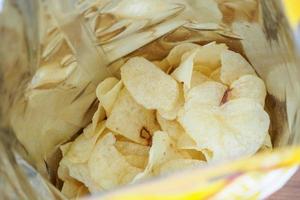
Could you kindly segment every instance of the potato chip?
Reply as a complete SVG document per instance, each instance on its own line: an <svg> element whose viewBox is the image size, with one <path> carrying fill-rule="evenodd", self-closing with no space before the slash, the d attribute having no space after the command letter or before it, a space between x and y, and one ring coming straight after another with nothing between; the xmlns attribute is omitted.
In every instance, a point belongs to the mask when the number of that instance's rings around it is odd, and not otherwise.
<svg viewBox="0 0 300 200"><path fill-rule="evenodd" d="M176 46L171 50L169 54L166 58L166 59L171 67L176 68L180 64L182 56L187 52L194 50L202 46L192 43L184 43Z"/></svg>
<svg viewBox="0 0 300 200"><path fill-rule="evenodd" d="M209 78L217 82L223 83L222 82L220 78L221 72L221 68L219 68L215 69L210 75Z"/></svg>
<svg viewBox="0 0 300 200"><path fill-rule="evenodd" d="M99 137L104 130L105 128L105 121L102 121L97 127L95 131L93 130L91 125L87 126L82 134L76 138L72 144L69 150L65 156L66 157L72 162L75 163L83 163L87 161Z"/></svg>
<svg viewBox="0 0 300 200"><path fill-rule="evenodd" d="M60 161L58 171L59 178L60 178L65 181L70 180L74 180L78 181L82 183L87 187L88 187L90 192L94 192L102 190L104 190L91 179L91 176L88 169L87 163L74 163L70 161L67 157L62 157L64 158Z"/></svg>
<svg viewBox="0 0 300 200"><path fill-rule="evenodd" d="M184 149L184 152L187 152L191 157L191 159L202 161L206 161L205 162L207 161L205 153L202 152L206 150L200 150L202 151L195 149L191 148L193 149Z"/></svg>
<svg viewBox="0 0 300 200"><path fill-rule="evenodd" d="M270 135L271 134L267 133L265 138L263 144L258 151L259 152L268 152L272 150L273 148L273 147Z"/></svg>
<svg viewBox="0 0 300 200"><path fill-rule="evenodd" d="M69 143L66 143L60 146L60 149L62 153L62 156L65 156L68 151L69 151L72 144L72 142L67 142Z"/></svg>
<svg viewBox="0 0 300 200"><path fill-rule="evenodd" d="M179 88L177 82L173 78L166 74L153 64L145 59L141 57L136 57L130 59L121 69L121 76L125 86L136 102L148 109L164 109L169 110L173 108L178 98L179 94Z"/></svg>
<svg viewBox="0 0 300 200"><path fill-rule="evenodd" d="M204 166L206 162L198 160L192 159L174 159L176 160L171 160L165 163L161 166L160 165L159 174L157 175L169 174L179 170L192 168Z"/></svg>
<svg viewBox="0 0 300 200"><path fill-rule="evenodd" d="M110 77L101 82L97 87L96 92L97 98L98 98L100 103L103 107L105 111L107 116L109 116L111 112L113 105L115 102L120 92L123 87L123 83L117 79L113 77Z"/></svg>
<svg viewBox="0 0 300 200"><path fill-rule="evenodd" d="M160 68L160 69L166 73L168 73L168 71L170 67L170 66L167 60L165 59L164 59L160 61L154 61L153 64Z"/></svg>
<svg viewBox="0 0 300 200"><path fill-rule="evenodd" d="M92 129L95 130L99 122L103 121L106 117L106 114L104 109L102 105L99 102L97 110L94 114L92 120Z"/></svg>
<svg viewBox="0 0 300 200"><path fill-rule="evenodd" d="M224 94L227 89L228 88L224 85L220 83L211 81L208 81L191 89L186 96L186 100L185 107L194 106L198 104L212 105L219 106L223 98Z"/></svg>
<svg viewBox="0 0 300 200"><path fill-rule="evenodd" d="M184 97L183 86L179 86L179 97L173 108L171 110L159 109L158 112L162 117L168 120L172 120L176 119L179 111L182 107L184 103Z"/></svg>
<svg viewBox="0 0 300 200"><path fill-rule="evenodd" d="M171 121L169 120L164 119L158 112L156 116L158 122L161 127L162 131L166 132L169 136L176 144L177 148L182 149L197 149L196 144L196 143L185 131L179 123L178 121L174 120Z"/></svg>
<svg viewBox="0 0 300 200"><path fill-rule="evenodd" d="M94 149L88 162L88 168L91 175L92 180L100 186L105 189L110 189L120 185L123 185L130 182L137 174L141 172L141 169L137 168L133 166L128 163L123 155L117 150L115 146L116 140L112 133L107 133L102 139L97 142L95 149Z"/></svg>
<svg viewBox="0 0 300 200"><path fill-rule="evenodd" d="M270 121L268 115L260 104L251 99L242 98L229 101L221 106L210 104L211 103L193 101L193 105L189 105L180 115L179 120L181 124L189 135L195 140L198 147L202 149L207 149L213 153L212 160L217 161L234 159L240 156L249 156L254 154L262 144L265 138L266 133L268 130Z"/></svg>
<svg viewBox="0 0 300 200"><path fill-rule="evenodd" d="M146 146L138 144L128 141L117 141L115 145L119 152L125 155L136 154L134 155L144 156L148 156L150 148L149 146Z"/></svg>
<svg viewBox="0 0 300 200"><path fill-rule="evenodd" d="M208 77L216 70L211 68L212 67L203 66L205 65L201 65L197 64L199 65L195 65L195 71L201 72L202 74Z"/></svg>
<svg viewBox="0 0 300 200"><path fill-rule="evenodd" d="M194 58L196 54L196 53L194 50L186 59L181 62L179 66L175 69L171 75L172 77L180 83L183 83L184 87L187 89L191 88L190 87L192 76L194 65Z"/></svg>
<svg viewBox="0 0 300 200"><path fill-rule="evenodd" d="M156 115L156 117L158 122L160 126L162 131L166 132L172 140L177 141L180 136L184 134L184 130L181 126L176 120L172 120L172 121L164 119L158 112Z"/></svg>
<svg viewBox="0 0 300 200"><path fill-rule="evenodd" d="M252 75L245 75L243 76L242 76L231 84L229 93L228 94L228 98L229 100L233 99L242 98L250 98L256 101L262 105L263 107L265 103L266 93L266 88L264 83L259 77Z"/></svg>
<svg viewBox="0 0 300 200"><path fill-rule="evenodd" d="M224 44L217 44L214 42L212 42L208 44L203 46L197 50L197 53L194 60L195 64L195 70L200 71L202 66L205 66L212 70L212 71L217 68L221 66L221 56L222 52L226 51L229 48ZM199 70L198 70L198 65L200 70Z"/></svg>
<svg viewBox="0 0 300 200"><path fill-rule="evenodd" d="M159 129L159 127L155 119L155 111L146 109L137 103L131 96L125 87L120 93L118 98L113 107L111 114L108 118L106 124L107 128L135 142L146 145L150 142L151 136L155 131Z"/></svg>
<svg viewBox="0 0 300 200"><path fill-rule="evenodd" d="M188 153L177 150L176 146L174 142L168 135L167 133L160 131L158 131L154 133L152 141L152 145L150 149L148 163L144 171L136 176L133 181L133 182L146 178L158 175L160 174L160 167L164 164L171 160L178 159L189 159L191 158L189 154Z"/></svg>
<svg viewBox="0 0 300 200"><path fill-rule="evenodd" d="M120 153L124 156L128 163L129 163L133 166L143 169L145 168L148 161L148 156L150 147L134 143L127 141L117 141L115 145L115 146Z"/></svg>
<svg viewBox="0 0 300 200"><path fill-rule="evenodd" d="M75 199L78 200L83 199L81 198L90 194L90 193L87 187L83 185L84 186L82 186L78 189L77 194Z"/></svg>
<svg viewBox="0 0 300 200"><path fill-rule="evenodd" d="M78 197L82 196L86 194L88 194L87 188L81 183L75 180L66 180L68 181L64 181L63 186L61 191L63 195L69 199L77 198Z"/></svg>
<svg viewBox="0 0 300 200"><path fill-rule="evenodd" d="M251 75L255 75L255 72L250 64L238 53L228 50L224 50L221 55L221 60L222 64L221 69L221 73L220 77L223 83L228 84L230 85L231 83L241 77L241 76L250 74Z"/></svg>
<svg viewBox="0 0 300 200"><path fill-rule="evenodd" d="M198 71L194 70L192 74L191 84L191 88L192 88L201 84L209 80L209 78L202 73Z"/></svg>

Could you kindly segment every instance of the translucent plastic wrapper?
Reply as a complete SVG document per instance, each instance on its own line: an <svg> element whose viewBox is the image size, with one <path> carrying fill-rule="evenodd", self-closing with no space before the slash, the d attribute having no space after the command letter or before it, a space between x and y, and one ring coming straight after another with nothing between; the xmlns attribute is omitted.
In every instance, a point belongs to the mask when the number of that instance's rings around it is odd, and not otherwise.
<svg viewBox="0 0 300 200"><path fill-rule="evenodd" d="M0 13L0 35L1 39L0 54L0 88L1 102L0 123L1 141L0 145L1 159L1 175L0 179L1 193L5 199L46 199L65 198L59 191L62 183L57 176L58 163L62 156L59 149L60 145L76 138L91 121L97 109L96 88L101 81L110 76L120 77L120 67L133 56L141 56L151 61L162 61L174 46L185 43L204 45L211 42L224 43L232 50L240 53L249 61L259 76L264 80L268 92L265 107L270 116L271 122L269 131L274 150L260 153L250 158L242 158L231 163L211 164L205 167L189 170L96 194L84 199L169 199L215 199L264 198L282 186L294 172L300 161L299 105L300 101L299 64L293 35L282 9L281 1L193 0L172 0L165 1L151 0L119 0L113 1L103 0L27 1L3 1Z"/></svg>

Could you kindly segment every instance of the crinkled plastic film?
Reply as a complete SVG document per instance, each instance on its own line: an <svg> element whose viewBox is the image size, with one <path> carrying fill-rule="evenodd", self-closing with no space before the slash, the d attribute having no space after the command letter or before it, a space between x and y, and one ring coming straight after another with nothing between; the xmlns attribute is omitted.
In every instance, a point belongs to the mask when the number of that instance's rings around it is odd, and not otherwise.
<svg viewBox="0 0 300 200"><path fill-rule="evenodd" d="M97 84L106 77L112 75L119 76L119 67L133 56L143 56L150 60L157 60L165 57L171 48L183 42L194 42L200 44L205 44L211 41L224 42L232 49L241 53L249 60L258 74L266 83L268 93L266 108L272 118L270 132L273 144L277 149L270 153L260 154L253 157L219 165L212 165L204 168L158 178L89 197L85 199L202 199L209 198L222 199L230 197L241 199L243 194L247 194L249 198L264 198L279 187L266 191L265 185L278 177L284 177L280 182L284 182L295 172L295 167L299 165L300 123L299 113L300 103L299 61L293 36L283 11L281 1L248 1L243 3L229 0L216 0L223 15L197 12L200 7L195 0L164 1L159 8L155 7L148 0L134 1L83 0L49 1L30 0L26 3L16 0L2 2L0 13L1 44L0 49L0 95L1 99L0 126L1 139L0 144L0 191L4 199L64 199L57 188L61 188L61 181L56 178L58 160L62 157L58 149L59 145L75 137L90 122L97 107L95 92ZM125 10L131 6L141 6L144 2L146 18L135 18ZM199 23L190 23L192 19L197 19ZM42 142L48 140L47 146ZM29 137L35 138L34 143ZM194 12L198 14L188 15Z"/></svg>

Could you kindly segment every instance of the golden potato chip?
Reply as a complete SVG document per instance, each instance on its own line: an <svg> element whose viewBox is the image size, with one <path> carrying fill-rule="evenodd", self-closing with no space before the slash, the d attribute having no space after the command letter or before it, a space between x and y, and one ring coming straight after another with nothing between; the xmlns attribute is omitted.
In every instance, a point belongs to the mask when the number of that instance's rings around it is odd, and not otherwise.
<svg viewBox="0 0 300 200"><path fill-rule="evenodd" d="M105 128L105 121L102 121L97 127L95 131L93 130L91 125L87 126L84 130L82 134L75 139L65 157L67 157L71 162L76 163L83 163L87 161L99 137L104 130Z"/></svg>
<svg viewBox="0 0 300 200"><path fill-rule="evenodd" d="M125 86L136 102L148 109L164 109L169 110L173 108L178 98L179 94L179 88L177 82L170 76L165 73L153 64L147 60L141 57L136 57L130 59L121 69L121 76Z"/></svg>
<svg viewBox="0 0 300 200"><path fill-rule="evenodd" d="M203 102L200 103L195 101L193 104L186 107L179 117L179 121L186 131L196 142L197 146L201 149L207 149L213 153L212 160L217 161L234 159L241 156L249 156L255 153L263 143L266 133L268 130L270 121L268 115L260 104L251 99L242 98L229 101L221 106Z"/></svg>
<svg viewBox="0 0 300 200"><path fill-rule="evenodd" d="M191 88L190 87L192 76L194 65L194 58L196 54L196 51L193 51L186 59L181 62L179 66L175 69L171 75L172 77L180 83L183 83L184 87L187 89Z"/></svg>
<svg viewBox="0 0 300 200"><path fill-rule="evenodd" d="M146 178L158 175L160 174L160 167L164 164L171 160L178 159L190 159L191 157L188 153L181 151L177 150L176 145L168 135L167 133L160 131L158 131L154 133L152 141L152 145L150 149L148 163L144 171L136 176L133 181L133 182Z"/></svg>
<svg viewBox="0 0 300 200"><path fill-rule="evenodd" d="M227 88L226 86L220 83L211 81L207 81L202 84L197 86L193 88L187 93L186 98L185 107L194 106L198 104L212 105L219 106L223 98L225 91L226 93Z"/></svg>
<svg viewBox="0 0 300 200"><path fill-rule="evenodd" d="M169 120L173 120L176 119L179 111L182 107L184 103L185 99L184 101L184 96L183 87L181 84L179 87L179 96L177 101L174 106L171 110L159 109L158 112L162 117Z"/></svg>
<svg viewBox="0 0 300 200"><path fill-rule="evenodd" d="M149 151L150 147L148 146L138 144L128 141L117 141L115 145L119 152L125 155L135 154L136 155L144 156L148 156Z"/></svg>
<svg viewBox="0 0 300 200"><path fill-rule="evenodd" d="M70 161L67 157L62 157L64 158L60 161L59 168L59 172L63 171L61 169L68 173L66 177L61 177L62 173L60 173L58 174L61 179L65 181L68 180L74 180L74 179L82 183L87 187L88 187L90 192L94 192L102 190L101 186L97 185L97 183L92 180L88 168L87 163L74 163Z"/></svg>
<svg viewBox="0 0 300 200"><path fill-rule="evenodd" d="M191 159L202 161L206 161L205 162L207 161L205 153L204 154L202 149L201 151L196 149L195 149L191 148L193 149L184 149L184 151L188 153L191 157Z"/></svg>
<svg viewBox="0 0 300 200"><path fill-rule="evenodd" d="M128 163L123 155L117 150L115 146L116 140L112 133L109 133L105 135L104 134L103 138L98 141L95 148L92 153L90 158L88 162L88 169L91 176L91 179L104 189L110 189L120 185L123 185L130 182L136 175L142 171L142 170L133 166Z"/></svg>
<svg viewBox="0 0 300 200"><path fill-rule="evenodd" d="M222 82L220 78L221 72L221 68L219 68L215 69L210 75L209 78L217 82L223 83Z"/></svg>
<svg viewBox="0 0 300 200"><path fill-rule="evenodd" d="M150 147L138 144L128 141L118 141L118 139L115 145L115 146L120 153L124 156L128 163L129 163L133 166L143 169L145 168L148 160L148 156Z"/></svg>
<svg viewBox="0 0 300 200"><path fill-rule="evenodd" d="M159 174L157 175L169 174L179 170L192 168L204 166L206 162L200 160L190 159L173 159L175 160L171 160L165 163L161 166L160 165Z"/></svg>
<svg viewBox="0 0 300 200"><path fill-rule="evenodd" d="M162 130L163 131L168 134L170 138L176 142L179 137L184 134L184 130L179 123L175 120L170 120L164 119L158 112L156 115L156 118Z"/></svg>
<svg viewBox="0 0 300 200"><path fill-rule="evenodd" d="M99 122L103 121L106 117L106 114L104 109L102 105L99 102L97 110L94 114L92 120L92 129L95 130Z"/></svg>
<svg viewBox="0 0 300 200"><path fill-rule="evenodd" d="M169 120L164 119L158 112L156 116L158 122L161 127L162 131L166 132L169 136L176 144L177 148L182 149L197 149L196 143L185 131L179 123L178 121L174 120L171 121Z"/></svg>
<svg viewBox="0 0 300 200"><path fill-rule="evenodd" d="M202 46L192 43L184 43L176 46L171 50L169 54L166 58L166 59L171 67L176 68L180 64L182 56L187 52L194 50Z"/></svg>
<svg viewBox="0 0 300 200"><path fill-rule="evenodd" d="M259 152L270 152L273 148L273 147L270 135L271 134L267 133L264 141L263 144L258 151Z"/></svg>
<svg viewBox="0 0 300 200"><path fill-rule="evenodd" d="M72 142L67 142L69 143L66 143L60 146L60 149L62 153L62 156L65 156L68 151L69 151L72 144Z"/></svg>
<svg viewBox="0 0 300 200"><path fill-rule="evenodd" d="M75 180L66 180L68 181L64 181L63 186L61 191L63 195L69 199L77 198L78 197L88 194L87 188L81 183Z"/></svg>
<svg viewBox="0 0 300 200"><path fill-rule="evenodd" d="M113 105L115 102L120 92L123 87L123 83L117 79L113 77L110 77L101 82L97 87L96 92L97 98L98 98L100 103L103 107L105 111L107 116L109 116L111 112Z"/></svg>
<svg viewBox="0 0 300 200"><path fill-rule="evenodd" d="M266 88L264 83L259 77L252 75L246 75L242 76L233 82L230 87L230 91L228 93L228 98L229 100L233 99L242 98L250 98L257 101L259 103L264 107L266 95Z"/></svg>
<svg viewBox="0 0 300 200"><path fill-rule="evenodd" d="M255 72L250 64L238 53L228 50L224 50L221 55L221 62L222 62L220 79L221 79L223 83L228 84L230 85L231 83L241 77L241 76L250 74L251 75L255 75Z"/></svg>
<svg viewBox="0 0 300 200"><path fill-rule="evenodd" d="M148 156L132 155L124 155L125 158L128 163L133 166L143 170L146 166L148 161Z"/></svg>
<svg viewBox="0 0 300 200"><path fill-rule="evenodd" d="M133 141L144 145L148 144L152 134L159 129L159 127L155 119L155 111L146 109L137 103L131 96L125 87L120 93L118 98L113 107L111 114L108 118L106 124L107 128Z"/></svg>
<svg viewBox="0 0 300 200"><path fill-rule="evenodd" d="M196 71L194 70L192 74L191 84L191 88L192 88L201 84L209 80L209 78L202 73L198 71Z"/></svg>
<svg viewBox="0 0 300 200"><path fill-rule="evenodd" d="M170 66L167 60L165 59L164 59L160 61L154 61L153 64L160 68L160 69L166 73L168 73L168 71L170 67Z"/></svg>
<svg viewBox="0 0 300 200"><path fill-rule="evenodd" d="M82 199L82 197L86 196L90 194L88 188L83 185L84 186L81 186L77 192L77 194L75 199L77 200Z"/></svg>
<svg viewBox="0 0 300 200"><path fill-rule="evenodd" d="M263 144L265 146L268 148L271 148L272 150L273 147L270 135L271 134L267 133Z"/></svg>
<svg viewBox="0 0 300 200"><path fill-rule="evenodd" d="M194 67L196 72L197 71L202 73L202 74L208 77L216 70L214 69L213 69L210 67L209 67L202 65L195 65Z"/></svg>
<svg viewBox="0 0 300 200"><path fill-rule="evenodd" d="M212 70L213 70L221 66L221 53L229 48L224 44L216 44L216 42L212 42L208 44L201 47L202 48L197 49L197 53L194 60L195 64L195 70L201 71L199 70L198 69L198 65L200 70L202 66L205 66Z"/></svg>

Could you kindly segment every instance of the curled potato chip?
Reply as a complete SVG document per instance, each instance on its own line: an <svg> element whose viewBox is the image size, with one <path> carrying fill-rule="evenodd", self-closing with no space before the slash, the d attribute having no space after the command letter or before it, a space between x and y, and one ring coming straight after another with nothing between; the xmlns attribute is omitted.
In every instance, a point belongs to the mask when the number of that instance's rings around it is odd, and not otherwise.
<svg viewBox="0 0 300 200"><path fill-rule="evenodd" d="M192 43L184 43L176 46L171 50L169 54L166 58L166 59L171 67L176 68L180 63L183 55L188 52L192 50L194 50L202 46Z"/></svg>
<svg viewBox="0 0 300 200"><path fill-rule="evenodd" d="M179 123L178 121L174 120L171 121L169 120L164 119L158 112L156 116L158 122L161 127L162 131L166 132L169 136L176 144L176 146L180 149L196 149L196 144L194 140L187 134L186 135L185 131Z"/></svg>
<svg viewBox="0 0 300 200"><path fill-rule="evenodd" d="M207 81L202 84L197 86L193 88L187 93L186 98L185 108L190 108L189 106L193 107L194 106L198 104L212 105L219 106L223 98L224 94L227 89L228 88L224 85L220 83L211 81Z"/></svg>
<svg viewBox="0 0 300 200"><path fill-rule="evenodd" d="M217 82L223 83L222 82L220 78L221 72L221 68L219 68L215 69L210 75L209 78Z"/></svg>
<svg viewBox="0 0 300 200"><path fill-rule="evenodd" d="M105 189L110 189L123 184L129 183L137 174L141 172L141 169L135 167L129 164L123 155L119 152L115 146L116 140L112 133L109 133L105 135L104 134L103 138L98 141L94 149L88 162L88 170L91 175L91 179L101 187Z"/></svg>
<svg viewBox="0 0 300 200"><path fill-rule="evenodd" d="M192 74L191 84L191 88L192 88L201 84L209 80L209 78L203 74L201 72L197 71L194 70Z"/></svg>
<svg viewBox="0 0 300 200"><path fill-rule="evenodd" d="M217 68L221 66L221 55L223 52L224 51L228 49L228 47L224 44L217 44L214 42L212 42L208 44L203 46L202 47L197 49L197 53L194 60L195 62L195 70L201 70L201 67L205 66L209 68L212 71Z"/></svg>
<svg viewBox="0 0 300 200"><path fill-rule="evenodd" d="M204 75L208 77L214 72L214 69L211 68L203 65L195 65L195 70L200 72Z"/></svg>
<svg viewBox="0 0 300 200"><path fill-rule="evenodd" d="M187 134L186 135L185 131L182 127L177 120L167 120L162 117L159 113L156 113L156 118L162 130L168 134L171 139L175 142L177 147L180 149L190 149L185 147L191 147L191 146L195 147L196 146L196 142Z"/></svg>
<svg viewBox="0 0 300 200"><path fill-rule="evenodd" d="M66 154L70 149L72 142L67 142L69 143L66 143L60 146L60 149L62 153L62 156L65 156Z"/></svg>
<svg viewBox="0 0 300 200"><path fill-rule="evenodd" d="M110 116L108 118L106 124L107 128L135 142L146 145L150 142L151 136L155 131L159 129L159 127L155 119L155 111L146 109L140 105L136 102L125 88L120 92L119 96L114 105Z"/></svg>
<svg viewBox="0 0 300 200"><path fill-rule="evenodd" d="M265 103L266 93L266 88L264 83L259 77L252 75L245 75L243 76L242 76L231 84L229 93L228 94L228 98L229 100L233 99L242 98L250 98L255 100L261 104L263 107Z"/></svg>
<svg viewBox="0 0 300 200"><path fill-rule="evenodd" d="M184 97L183 86L179 86L179 96L177 101L174 106L171 110L161 109L158 110L158 113L164 118L170 120L175 120L177 117L179 111L182 107L184 103Z"/></svg>
<svg viewBox="0 0 300 200"><path fill-rule="evenodd" d="M169 120L165 119L158 113L157 112L156 117L158 122L162 130L162 131L166 132L169 136L169 137L175 141L176 141L184 134L184 130L179 123L175 120Z"/></svg>
<svg viewBox="0 0 300 200"><path fill-rule="evenodd" d="M59 178L65 181L74 179L83 183L92 191L97 191L102 188L98 186L91 180L89 172L87 169L87 163L94 148L98 139L103 132L105 128L105 121L102 122L98 124L97 129L93 131L92 124L91 124L85 128L83 133L74 140L74 142L70 142L62 146L61 146L63 157L59 164L58 173Z"/></svg>
<svg viewBox="0 0 300 200"><path fill-rule="evenodd" d="M115 102L123 86L123 83L117 79L113 77L110 77L101 82L97 87L96 92L97 98L98 98L100 103L103 107L105 110L107 116L109 116L111 112L113 105Z"/></svg>
<svg viewBox="0 0 300 200"><path fill-rule="evenodd" d="M177 159L190 159L191 157L188 153L180 151L176 148L176 146L172 140L167 133L160 131L158 131L154 133L152 141L152 145L150 149L148 163L144 171L136 176L133 181L138 181L138 180L158 175L160 174L160 168L161 166L169 161Z"/></svg>
<svg viewBox="0 0 300 200"><path fill-rule="evenodd" d="M84 184L88 188L90 192L94 192L103 190L104 189L91 179L91 176L88 169L87 163L74 163L70 161L67 157L63 157L63 158L60 162L58 172L59 178L60 178L65 181L70 180L75 180L80 182ZM67 174L63 174L65 176L61 176L62 174L62 171Z"/></svg>
<svg viewBox="0 0 300 200"><path fill-rule="evenodd" d="M270 152L273 148L273 147L270 135L271 134L267 133L265 138L263 144L258 151L259 152Z"/></svg>
<svg viewBox="0 0 300 200"><path fill-rule="evenodd" d="M198 147L202 149L208 149L213 153L212 160L217 161L234 159L240 156L249 156L255 153L263 143L266 133L268 130L270 121L268 114L264 111L262 106L254 100L242 98L229 101L221 106L211 104L201 103L195 101L193 102L194 106L190 105L182 112L179 121L190 136L195 140Z"/></svg>
<svg viewBox="0 0 300 200"><path fill-rule="evenodd" d="M153 64L147 60L141 57L136 57L130 59L121 69L121 76L125 86L137 103L143 106L147 109L164 109L169 110L173 108L178 98L179 94L179 90L177 82L171 77L162 71L157 67Z"/></svg>
<svg viewBox="0 0 300 200"><path fill-rule="evenodd" d="M99 122L103 121L106 117L106 114L104 109L102 105L99 102L98 107L92 118L92 126L93 130L95 130Z"/></svg>
<svg viewBox="0 0 300 200"><path fill-rule="evenodd" d="M63 195L67 197L69 199L76 199L81 196L86 195L89 193L86 187L81 183L75 180L66 180L65 182L64 180L63 186L61 191Z"/></svg>
<svg viewBox="0 0 300 200"><path fill-rule="evenodd" d="M166 73L168 73L170 66L167 60L165 59L164 59L160 61L154 61L153 64L160 68L160 69Z"/></svg>
<svg viewBox="0 0 300 200"><path fill-rule="evenodd" d="M102 121L97 127L95 131L93 130L91 125L85 128L83 133L79 136L76 139L72 144L69 149L69 150L65 156L66 157L72 162L75 163L83 163L87 161L98 139L105 128L105 121Z"/></svg>
<svg viewBox="0 0 300 200"><path fill-rule="evenodd" d="M196 54L196 52L194 51L177 67L171 75L172 77L180 83L183 83L184 87L187 89L191 88L190 87L192 76L194 65L194 58Z"/></svg>
<svg viewBox="0 0 300 200"><path fill-rule="evenodd" d="M115 146L122 155L123 153L123 155L129 164L130 163L132 166L137 167L143 169L145 168L148 160L148 156L150 147L138 144L128 141L117 141L115 145Z"/></svg>
<svg viewBox="0 0 300 200"><path fill-rule="evenodd" d="M241 77L241 76L250 74L251 75L255 75L255 72L250 64L238 53L228 50L224 50L221 55L221 64L222 62L220 79L221 79L223 83L228 84L230 85L231 83Z"/></svg>

